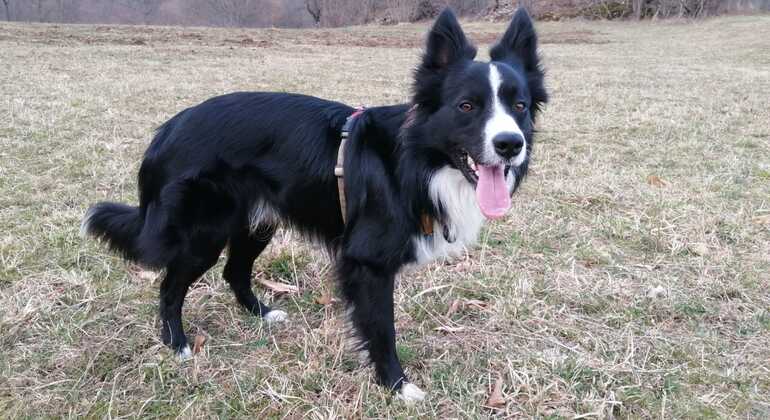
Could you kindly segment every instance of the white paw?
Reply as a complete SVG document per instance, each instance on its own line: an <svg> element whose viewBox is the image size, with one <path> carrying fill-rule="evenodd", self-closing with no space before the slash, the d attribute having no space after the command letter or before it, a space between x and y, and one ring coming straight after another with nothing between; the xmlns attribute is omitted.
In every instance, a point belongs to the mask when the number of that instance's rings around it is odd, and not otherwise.
<svg viewBox="0 0 770 420"><path fill-rule="evenodd" d="M286 312L279 310L272 310L262 317L264 321L269 324L281 322L284 322L288 320L288 316Z"/></svg>
<svg viewBox="0 0 770 420"><path fill-rule="evenodd" d="M178 357L180 362L183 362L192 358L193 356L192 352L189 346L187 345L181 349L177 354Z"/></svg>
<svg viewBox="0 0 770 420"><path fill-rule="evenodd" d="M405 383L402 387L397 394L399 399L403 400L408 404L413 404L421 401L425 399L426 393L419 388L415 385L411 383Z"/></svg>

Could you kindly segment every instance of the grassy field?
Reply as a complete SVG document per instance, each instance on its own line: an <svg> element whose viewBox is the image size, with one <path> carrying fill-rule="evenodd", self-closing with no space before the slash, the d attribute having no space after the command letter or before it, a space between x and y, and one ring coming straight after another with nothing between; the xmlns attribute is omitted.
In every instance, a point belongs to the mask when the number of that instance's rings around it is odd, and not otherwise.
<svg viewBox="0 0 770 420"><path fill-rule="evenodd" d="M101 199L136 202L135 176L153 129L173 114L212 95L239 90L296 91L357 104L388 104L406 100L425 25L297 31L0 24L0 403L0 417L97 417L410 418L538 417L543 418L770 418L770 16L725 18L692 23L546 23L539 25L552 100L542 118L532 173L515 199L511 216L486 228L479 247L456 262L429 266L401 276L396 298L400 354L411 379L430 394L426 402L409 408L373 384L371 372L344 350L342 307L319 299L329 287L330 264L326 257L288 232L281 232L256 264L254 277L297 285L299 293L277 296L264 289L258 293L291 315L291 324L269 328L237 307L218 266L193 286L185 304L186 331L209 339L194 360L181 364L158 342L157 274L126 265L98 244L78 237L79 220L89 204ZM503 26L471 22L465 27L483 55ZM491 407L486 403L497 381L503 398Z"/></svg>

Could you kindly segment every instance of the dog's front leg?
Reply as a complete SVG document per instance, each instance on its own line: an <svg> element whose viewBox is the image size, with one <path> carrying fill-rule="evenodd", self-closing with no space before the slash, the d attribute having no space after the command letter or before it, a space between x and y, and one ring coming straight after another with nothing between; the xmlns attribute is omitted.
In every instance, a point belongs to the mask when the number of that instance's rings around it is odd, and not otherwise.
<svg viewBox="0 0 770 420"><path fill-rule="evenodd" d="M399 397L408 401L418 401L424 399L425 393L414 385L408 382L396 352L394 317L394 302L393 297L395 273L391 268L381 268L357 261L351 258L342 257L338 267L342 292L346 300L359 347L357 350L367 351L379 382L386 387L398 393Z"/></svg>

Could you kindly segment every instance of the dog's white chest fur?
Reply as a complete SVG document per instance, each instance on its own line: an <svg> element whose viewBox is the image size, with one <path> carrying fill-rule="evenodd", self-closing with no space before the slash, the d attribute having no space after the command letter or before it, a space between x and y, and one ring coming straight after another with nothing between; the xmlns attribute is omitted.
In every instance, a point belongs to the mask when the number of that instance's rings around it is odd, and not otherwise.
<svg viewBox="0 0 770 420"><path fill-rule="evenodd" d="M459 170L446 166L435 173L430 181L429 190L431 199L435 205L442 208L446 216L443 226L439 221L434 221L434 233L430 236L420 236L414 237L413 241L418 264L428 263L436 259L455 257L461 255L470 246L475 243L485 219L478 206L474 187L468 182ZM448 235L444 235L445 228Z"/></svg>

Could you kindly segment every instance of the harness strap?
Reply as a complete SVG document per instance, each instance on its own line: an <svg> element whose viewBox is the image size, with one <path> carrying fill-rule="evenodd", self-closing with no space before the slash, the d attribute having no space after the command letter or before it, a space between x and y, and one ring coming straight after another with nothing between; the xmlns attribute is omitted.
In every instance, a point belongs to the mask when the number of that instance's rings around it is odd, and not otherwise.
<svg viewBox="0 0 770 420"><path fill-rule="evenodd" d="M346 223L346 201L344 185L344 154L346 144L352 124L355 118L361 115L366 109L362 107L357 107L354 113L347 117L346 121L341 131L341 141L338 150L336 165L335 164L334 173L337 179L340 206L343 223Z"/></svg>
<svg viewBox="0 0 770 420"><path fill-rule="evenodd" d="M334 174L337 178L337 182L340 206L343 223L347 223L346 218L346 200L344 184L344 161L345 149L351 128L356 117L360 116L365 111L365 107L357 107L354 113L347 117L346 121L341 130L341 139L338 151L336 164L334 168ZM428 236L433 235L434 231L433 224L433 219L430 215L423 213L420 218L421 229L423 234ZM409 110L414 111L416 106Z"/></svg>

